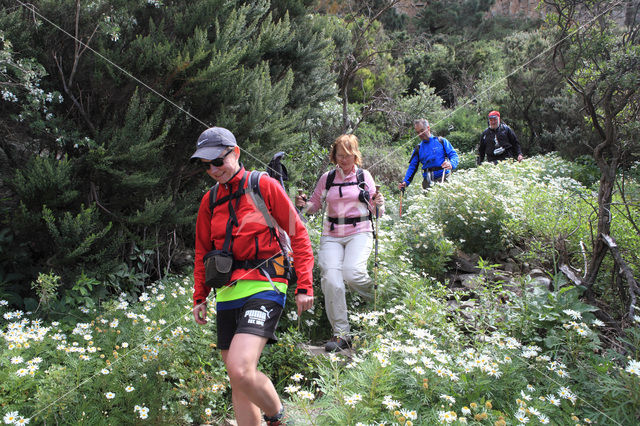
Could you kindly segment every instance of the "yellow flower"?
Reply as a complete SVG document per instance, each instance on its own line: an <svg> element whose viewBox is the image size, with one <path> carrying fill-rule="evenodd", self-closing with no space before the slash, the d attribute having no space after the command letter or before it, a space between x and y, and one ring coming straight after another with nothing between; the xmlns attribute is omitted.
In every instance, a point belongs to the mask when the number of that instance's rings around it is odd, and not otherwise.
<svg viewBox="0 0 640 426"><path fill-rule="evenodd" d="M470 405L471 410L472 409L475 409L479 406L475 403L473 401Z"/></svg>
<svg viewBox="0 0 640 426"><path fill-rule="evenodd" d="M487 409L492 409L492 405L491 400L487 400L489 401L486 401L485 405Z"/></svg>
<svg viewBox="0 0 640 426"><path fill-rule="evenodd" d="M497 420L494 424L494 426L506 426L506 421L502 419L501 420Z"/></svg>
<svg viewBox="0 0 640 426"><path fill-rule="evenodd" d="M482 421L488 418L488 416L484 411L483 413L479 413L474 416L474 419L477 421Z"/></svg>

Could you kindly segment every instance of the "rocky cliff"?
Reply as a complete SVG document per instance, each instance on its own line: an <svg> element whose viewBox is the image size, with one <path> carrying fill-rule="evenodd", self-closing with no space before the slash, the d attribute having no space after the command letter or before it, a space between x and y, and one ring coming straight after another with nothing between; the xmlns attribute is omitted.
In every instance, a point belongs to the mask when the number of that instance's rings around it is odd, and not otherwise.
<svg viewBox="0 0 640 426"><path fill-rule="evenodd" d="M489 15L494 16L500 15L507 16L520 16L534 19L539 18L543 18L545 13L543 7L538 7L540 3L538 0L496 0L489 12Z"/></svg>
<svg viewBox="0 0 640 426"><path fill-rule="evenodd" d="M532 19L542 19L551 9L539 0L496 0L488 12L488 16L509 16L516 17L520 16ZM635 18L636 20L640 19L640 0L623 0L612 10L614 19L620 24L628 24ZM395 7L400 12L414 17L418 12L429 1L401 0ZM598 6L603 10L614 3L609 1L603 1Z"/></svg>

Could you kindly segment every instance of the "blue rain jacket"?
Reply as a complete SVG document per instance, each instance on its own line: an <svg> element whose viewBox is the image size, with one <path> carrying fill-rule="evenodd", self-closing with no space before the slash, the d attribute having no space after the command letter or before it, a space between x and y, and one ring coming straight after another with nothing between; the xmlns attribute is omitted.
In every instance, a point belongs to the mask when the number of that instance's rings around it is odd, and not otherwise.
<svg viewBox="0 0 640 426"><path fill-rule="evenodd" d="M434 180L441 178L444 171L440 167L445 159L445 153L451 164L453 169L456 169L459 162L458 156L455 150L451 144L446 138L442 138L442 144L436 136L432 136L427 140L422 140L419 146L419 151L418 155L412 155L409 166L405 175L404 181L409 185L418 168L418 163L422 163L422 173L423 179L430 170L438 168L440 170L432 170Z"/></svg>

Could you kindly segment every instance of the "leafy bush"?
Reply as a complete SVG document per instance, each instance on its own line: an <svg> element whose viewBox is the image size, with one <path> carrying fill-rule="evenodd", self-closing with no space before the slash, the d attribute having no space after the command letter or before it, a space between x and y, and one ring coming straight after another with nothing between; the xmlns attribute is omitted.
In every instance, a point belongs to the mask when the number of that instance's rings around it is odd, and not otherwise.
<svg viewBox="0 0 640 426"><path fill-rule="evenodd" d="M601 173L592 156L582 155L571 162L571 177L587 188L592 188L595 184L599 182Z"/></svg>
<svg viewBox="0 0 640 426"><path fill-rule="evenodd" d="M477 166L477 151L473 150L475 151L458 152L459 159L459 163L457 169L458 171L473 168Z"/></svg>
<svg viewBox="0 0 640 426"><path fill-rule="evenodd" d="M387 224L392 224L394 219L389 216L380 221L385 225L379 236L384 240L385 259L410 266L432 277L443 278L445 270L445 265L454 251L454 244L444 236L443 228L433 221L432 217L433 213L430 206L426 203L418 203L405 213L405 217L393 227L393 232L389 232ZM407 203L410 203L418 198L422 195L407 197Z"/></svg>
<svg viewBox="0 0 640 426"><path fill-rule="evenodd" d="M397 147L383 146L367 145L362 149L363 159L363 167L370 171L377 185L384 186L393 190L397 190L397 184L401 181L408 166L408 159L398 153Z"/></svg>
<svg viewBox="0 0 640 426"><path fill-rule="evenodd" d="M469 151L474 151L479 142L480 136L486 127L485 121L479 117L475 109L465 105L462 105L452 110L448 116L433 125L433 132L438 135L445 137L450 141L458 153Z"/></svg>
<svg viewBox="0 0 640 426"><path fill-rule="evenodd" d="M434 188L430 194L434 220L443 225L445 236L456 243L464 251L468 253L476 253L484 257L492 257L499 251L504 250L502 227L504 221L508 218L509 214L503 201L504 195L498 195L493 199L486 196L487 192L499 191L497 184L491 181L486 181L486 174L477 174L476 179L467 173L461 172L451 179L448 185ZM474 186L474 191L464 190Z"/></svg>

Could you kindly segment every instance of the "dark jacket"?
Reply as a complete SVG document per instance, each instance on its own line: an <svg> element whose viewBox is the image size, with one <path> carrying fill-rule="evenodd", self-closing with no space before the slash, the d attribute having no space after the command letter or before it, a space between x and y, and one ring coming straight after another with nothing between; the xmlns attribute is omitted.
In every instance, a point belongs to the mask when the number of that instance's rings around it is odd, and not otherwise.
<svg viewBox="0 0 640 426"><path fill-rule="evenodd" d="M494 130L490 128L485 129L481 137L478 153L477 164L481 164L484 160L486 155L487 161L495 163L510 157L517 159L518 155L522 154L521 148L516 136L512 129L504 123L500 123L498 127Z"/></svg>

